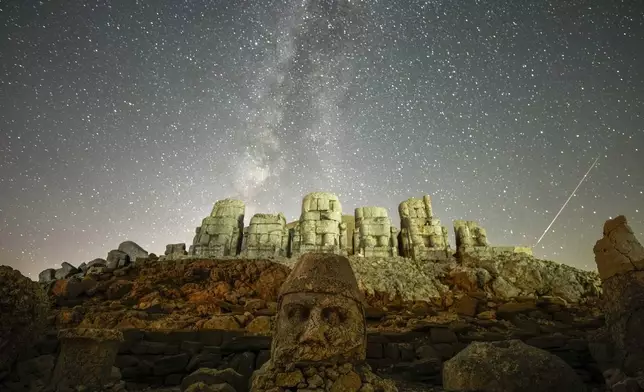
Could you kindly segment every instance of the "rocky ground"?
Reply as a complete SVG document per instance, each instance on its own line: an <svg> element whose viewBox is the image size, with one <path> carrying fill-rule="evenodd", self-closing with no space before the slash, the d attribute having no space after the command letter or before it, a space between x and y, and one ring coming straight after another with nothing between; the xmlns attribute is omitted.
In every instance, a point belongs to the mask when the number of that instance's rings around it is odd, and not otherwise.
<svg viewBox="0 0 644 392"><path fill-rule="evenodd" d="M107 328L133 328L169 330L196 329L230 329L262 334L270 333L271 317L275 313L277 292L295 260L288 259L266 260L245 260L241 259L161 261L139 259L136 264L116 269L95 268L44 284L54 305L52 323L61 328L77 326ZM595 303L600 292L600 281L597 274L523 255L513 255L486 260L465 257L460 263L454 259L443 263L418 262L402 258L379 259L351 257L351 263L367 302L367 313L370 329L409 330L419 322L449 323L462 316L493 321L514 306L524 307L523 312L537 310L537 298L567 307L581 309L584 314L597 315ZM518 302L533 302L534 309L526 305L511 305Z"/></svg>

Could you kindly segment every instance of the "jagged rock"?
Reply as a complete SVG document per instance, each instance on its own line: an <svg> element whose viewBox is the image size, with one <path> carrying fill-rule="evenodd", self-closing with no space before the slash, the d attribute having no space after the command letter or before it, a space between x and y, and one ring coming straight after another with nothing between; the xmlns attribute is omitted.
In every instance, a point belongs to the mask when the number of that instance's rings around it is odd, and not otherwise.
<svg viewBox="0 0 644 392"><path fill-rule="evenodd" d="M58 279L65 279L79 272L79 270L70 264L66 262L61 263L61 268L57 269L55 273L55 278Z"/></svg>
<svg viewBox="0 0 644 392"><path fill-rule="evenodd" d="M131 262L135 262L139 258L148 258L148 252L144 250L141 246L132 241L124 241L119 245L118 250L127 254Z"/></svg>
<svg viewBox="0 0 644 392"><path fill-rule="evenodd" d="M528 345L518 340L511 340L499 342L474 342L451 359L445 362L443 369L443 387L449 391L460 392L482 391L489 392L585 392L586 388L575 372L568 364L558 357L543 350Z"/></svg>
<svg viewBox="0 0 644 392"><path fill-rule="evenodd" d="M38 283L34 282L20 274L20 272L7 266L0 266L0 313L1 317L0 328L0 374L11 367L19 352L29 349L43 334L46 326L49 312L49 304L45 293Z"/></svg>
<svg viewBox="0 0 644 392"><path fill-rule="evenodd" d="M43 271L39 274L39 282L42 283L48 283L54 280L56 280L56 270L51 268L50 268Z"/></svg>
<svg viewBox="0 0 644 392"><path fill-rule="evenodd" d="M494 295L504 299L508 299L520 296L548 296L559 297L571 302L578 302L583 298L600 296L601 290L601 282L597 273L580 270L570 266L546 260L541 260L524 253L514 253L500 254L493 257L485 257L468 253L464 255L460 264L454 270L466 269L489 276L489 283L485 286L477 285L477 289L490 288Z"/></svg>
<svg viewBox="0 0 644 392"><path fill-rule="evenodd" d="M108 254L106 261L106 267L112 270L123 267L129 264L131 260L127 253L120 250L111 250Z"/></svg>
<svg viewBox="0 0 644 392"><path fill-rule="evenodd" d="M75 277L71 277L73 278L57 280L51 288L51 291L56 297L69 300L74 299L83 294L93 289L97 284L96 280L89 278L82 279Z"/></svg>
<svg viewBox="0 0 644 392"><path fill-rule="evenodd" d="M644 370L644 336L641 331L644 326L644 250L641 244L637 241L624 216L620 216L608 221L604 224L603 238L598 241L594 248L596 262L602 279L603 296L602 305L605 317L605 328L597 334L603 339L595 344L605 344L609 350L601 350L594 348L593 353L600 366L618 368L631 378Z"/></svg>

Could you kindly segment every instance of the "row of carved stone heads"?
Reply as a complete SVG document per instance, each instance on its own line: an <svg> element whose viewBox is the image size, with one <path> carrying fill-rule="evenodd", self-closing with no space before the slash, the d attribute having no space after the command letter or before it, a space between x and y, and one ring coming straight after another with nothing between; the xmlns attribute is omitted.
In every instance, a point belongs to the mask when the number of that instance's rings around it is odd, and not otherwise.
<svg viewBox="0 0 644 392"><path fill-rule="evenodd" d="M448 230L433 214L430 197L426 195L421 198L411 198L399 204L400 230L393 226L386 209L381 207L358 207L353 215L343 215L341 203L335 194L323 192L315 192L304 196L300 219L287 224L284 214L254 214L248 227L244 228L245 203L239 200L227 199L216 202L210 215L202 220L201 226L197 227L195 237L187 253L183 244L170 244L166 251L166 259L180 258L185 255L208 257L239 256L251 258L268 257L295 257L308 252L324 252L345 255L355 255L369 257L388 257L399 256L420 260L444 260L452 256L448 238ZM454 225L457 252L476 251L518 252L531 253L530 248L508 247L489 247L486 231L473 221L455 220Z"/></svg>

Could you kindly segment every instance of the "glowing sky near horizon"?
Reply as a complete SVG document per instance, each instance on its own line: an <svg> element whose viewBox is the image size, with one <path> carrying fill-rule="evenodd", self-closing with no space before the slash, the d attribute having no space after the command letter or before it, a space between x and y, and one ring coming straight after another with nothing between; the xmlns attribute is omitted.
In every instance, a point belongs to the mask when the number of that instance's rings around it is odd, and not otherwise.
<svg viewBox="0 0 644 392"><path fill-rule="evenodd" d="M595 158L600 160L535 250L536 256L583 268L594 268L592 249L606 219L623 213L642 242L644 236L644 5L636 1L593 2L589 0L516 2L385 0L367 2L340 0L158 1L152 2L123 0L90 2L10 1L0 3L0 260L35 279L38 272L66 261L74 265L105 255L127 239L161 255L167 243L191 242L195 228L220 198L235 197L247 202L246 224L256 212L283 212L289 220L297 220L303 195L320 190L338 193L346 214L368 205L385 206L398 227L397 204L408 198L431 194L435 214L451 230L452 219L478 220L487 230L492 245L534 245Z"/></svg>

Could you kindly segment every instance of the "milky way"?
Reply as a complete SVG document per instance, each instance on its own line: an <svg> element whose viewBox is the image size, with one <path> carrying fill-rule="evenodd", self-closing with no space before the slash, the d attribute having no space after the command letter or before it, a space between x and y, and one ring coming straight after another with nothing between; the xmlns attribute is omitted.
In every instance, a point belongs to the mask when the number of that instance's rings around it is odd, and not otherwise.
<svg viewBox="0 0 644 392"><path fill-rule="evenodd" d="M478 220L487 230L492 245L534 245L596 156L601 159L535 250L535 255L583 268L594 268L592 248L606 219L624 213L640 240L644 240L644 10L641 1L595 2L589 0L514 2L388 0L374 1L163 1L9 1L0 2L0 261L31 275L65 261L75 264L105 255L123 240L134 240L151 252L162 253L166 243L190 242L195 228L219 198L236 197L248 203L246 224L253 213L283 211L289 220L297 219L303 195L318 190L338 193L346 214L361 206L384 206L397 223L397 204L410 197L432 194L435 214L449 227L454 219Z"/></svg>

